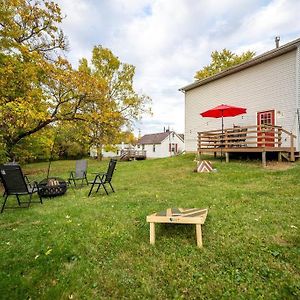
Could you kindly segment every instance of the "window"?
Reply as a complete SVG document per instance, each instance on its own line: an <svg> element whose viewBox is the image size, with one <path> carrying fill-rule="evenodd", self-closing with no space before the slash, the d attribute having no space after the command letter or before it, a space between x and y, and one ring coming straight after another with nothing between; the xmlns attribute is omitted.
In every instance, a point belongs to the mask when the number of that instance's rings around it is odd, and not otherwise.
<svg viewBox="0 0 300 300"><path fill-rule="evenodd" d="M157 145L153 144L153 152L155 152L156 148L155 150L155 146Z"/></svg>

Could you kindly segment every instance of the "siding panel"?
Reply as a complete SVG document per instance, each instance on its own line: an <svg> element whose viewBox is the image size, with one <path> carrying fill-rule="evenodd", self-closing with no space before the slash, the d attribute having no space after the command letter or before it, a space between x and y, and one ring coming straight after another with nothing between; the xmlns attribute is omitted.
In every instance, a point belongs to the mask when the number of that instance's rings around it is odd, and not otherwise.
<svg viewBox="0 0 300 300"><path fill-rule="evenodd" d="M211 82L186 92L185 97L185 146L186 151L197 151L197 132L201 131L212 130L221 128L221 119L202 118L199 113L221 104L240 106L247 108L247 114L231 118L224 118L224 127L230 127L234 124L243 126L256 124L256 114L260 111L275 109L276 113L275 120L275 125L280 125L297 135L296 104L297 99L296 90L296 61L297 51L292 51L260 64Z"/></svg>

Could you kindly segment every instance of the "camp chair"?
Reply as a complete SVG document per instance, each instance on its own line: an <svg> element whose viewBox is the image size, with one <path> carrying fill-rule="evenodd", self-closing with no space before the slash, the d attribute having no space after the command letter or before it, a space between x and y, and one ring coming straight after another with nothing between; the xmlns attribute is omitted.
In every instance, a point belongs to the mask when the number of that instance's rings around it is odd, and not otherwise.
<svg viewBox="0 0 300 300"><path fill-rule="evenodd" d="M106 173L97 173L97 174L92 182L90 182L92 185L90 190L88 196L90 196L93 190L94 186L98 186L96 192L96 194L102 185L107 195L108 195L108 192L105 186L105 184L109 184L113 192L115 192L111 183L111 182L115 168L117 161L116 159L111 159L109 163L108 168Z"/></svg>
<svg viewBox="0 0 300 300"><path fill-rule="evenodd" d="M22 171L20 166L17 164L4 164L0 166L0 176L5 190L3 195L4 199L4 202L1 209L1 213L3 212L6 204L7 199L11 194L16 196L19 207L25 207L20 204L27 204L26 208L29 207L31 202L33 193L39 192L37 181L30 184L27 183L27 180ZM22 195L29 195L29 201L20 203L20 197L18 197ZM40 203L42 204L42 199L39 194Z"/></svg>
<svg viewBox="0 0 300 300"><path fill-rule="evenodd" d="M68 181L70 185L72 181L73 182L76 188L76 180L81 180L81 187L83 184L84 179L87 185L88 184L87 175L87 160L77 160L76 163L75 171L71 171L68 180Z"/></svg>

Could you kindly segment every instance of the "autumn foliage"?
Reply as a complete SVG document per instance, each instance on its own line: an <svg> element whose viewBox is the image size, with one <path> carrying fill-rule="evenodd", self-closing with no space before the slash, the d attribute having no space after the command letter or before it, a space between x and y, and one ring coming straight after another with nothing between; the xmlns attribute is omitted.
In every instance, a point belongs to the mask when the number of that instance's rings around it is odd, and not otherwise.
<svg viewBox="0 0 300 300"><path fill-rule="evenodd" d="M124 128L129 127L134 120L140 118L143 112L149 111L150 99L143 95L138 95L133 88L133 81L135 69L132 65L124 64L108 49L98 46L94 48L92 62L88 63L84 57L80 62L78 69L74 69L68 61L62 56L68 48L68 42L59 25L63 20L62 12L57 4L51 1L23 0L0 0L0 147L0 160L4 160L5 155L11 159L43 159L50 155L49 150L53 144L55 138L63 144L65 139L70 143L76 143L82 154L86 153L88 148L91 144L100 145L117 142L120 133Z"/></svg>
<svg viewBox="0 0 300 300"><path fill-rule="evenodd" d="M200 70L196 72L195 77L195 79L200 80L214 75L230 68L237 65L249 60L254 57L255 53L251 51L247 51L239 55L236 54L227 49L223 49L222 51L213 51L211 54L211 62L209 65L205 66Z"/></svg>

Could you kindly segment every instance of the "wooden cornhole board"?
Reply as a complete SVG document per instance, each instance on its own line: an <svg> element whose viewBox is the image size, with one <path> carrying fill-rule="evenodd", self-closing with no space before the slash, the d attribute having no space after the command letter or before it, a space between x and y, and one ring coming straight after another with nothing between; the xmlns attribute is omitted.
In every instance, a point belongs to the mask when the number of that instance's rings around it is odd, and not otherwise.
<svg viewBox="0 0 300 300"><path fill-rule="evenodd" d="M155 223L162 223L185 224L196 224L196 234L197 246L201 248L202 246L202 236L201 227L204 223L209 209L189 208L169 208L165 211L163 211L147 216L147 222L150 223L150 244L155 244Z"/></svg>
<svg viewBox="0 0 300 300"><path fill-rule="evenodd" d="M204 161L199 162L197 168L196 167L196 172L200 173L207 172L212 172L213 170L213 166L212 168L211 162L203 160Z"/></svg>

